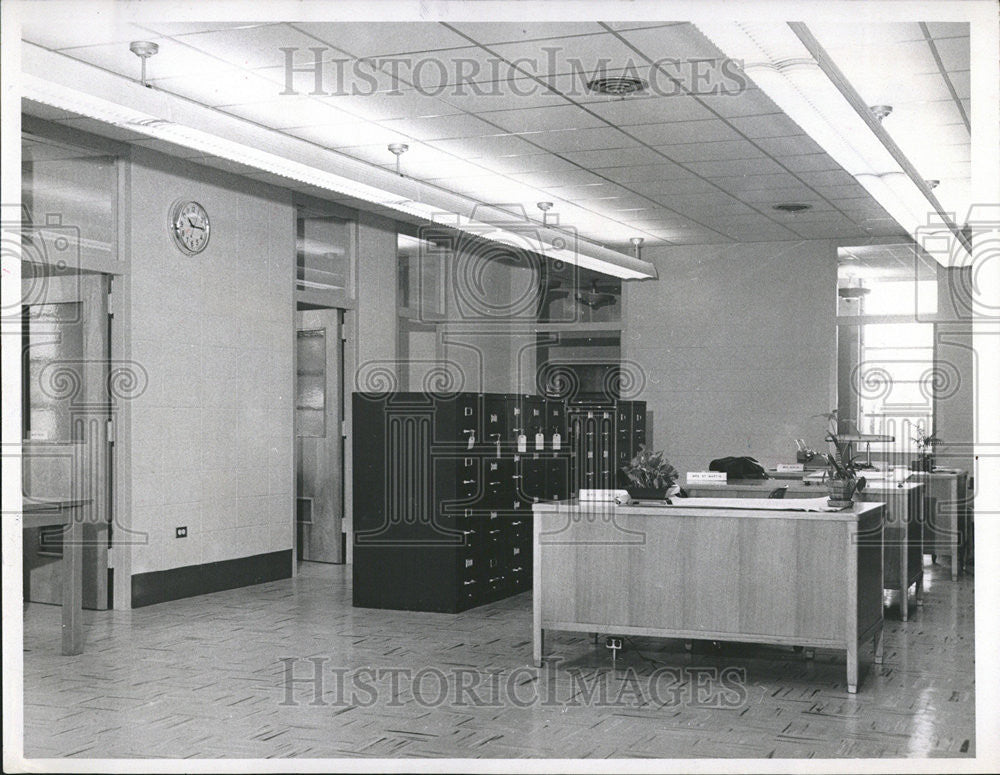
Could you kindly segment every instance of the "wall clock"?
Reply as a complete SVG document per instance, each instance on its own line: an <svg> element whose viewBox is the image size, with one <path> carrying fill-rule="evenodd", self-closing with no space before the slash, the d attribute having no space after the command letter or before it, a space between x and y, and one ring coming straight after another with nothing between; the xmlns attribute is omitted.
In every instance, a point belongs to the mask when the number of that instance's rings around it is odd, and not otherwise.
<svg viewBox="0 0 1000 775"><path fill-rule="evenodd" d="M180 200L172 206L170 214L170 230L174 240L179 249L190 256L202 252L208 244L210 235L210 220L205 208L197 202Z"/></svg>

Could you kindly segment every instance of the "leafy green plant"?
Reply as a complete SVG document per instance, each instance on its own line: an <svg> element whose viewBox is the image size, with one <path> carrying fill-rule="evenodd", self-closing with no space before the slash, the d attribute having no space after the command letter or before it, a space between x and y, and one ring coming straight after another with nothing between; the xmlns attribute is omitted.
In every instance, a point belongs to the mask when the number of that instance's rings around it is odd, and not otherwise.
<svg viewBox="0 0 1000 775"><path fill-rule="evenodd" d="M646 449L645 445L640 445L638 454L631 459L628 465L622 467L622 470L632 483L639 487L653 489L668 489L676 483L679 473L665 457L663 451L652 453Z"/></svg>
<svg viewBox="0 0 1000 775"><path fill-rule="evenodd" d="M927 455L933 453L933 447L942 441L934 434L929 434L922 426L918 426L916 430L916 437L911 438L915 443L921 454Z"/></svg>
<svg viewBox="0 0 1000 775"><path fill-rule="evenodd" d="M826 461L828 466L826 474L830 480L852 483L857 482L856 489L863 489L865 481L863 477L858 478L859 463L865 456L853 454L853 442L845 441L839 430L840 422L838 412L835 408L831 412L813 416L826 418L828 422L826 441L831 444L831 452L822 456Z"/></svg>

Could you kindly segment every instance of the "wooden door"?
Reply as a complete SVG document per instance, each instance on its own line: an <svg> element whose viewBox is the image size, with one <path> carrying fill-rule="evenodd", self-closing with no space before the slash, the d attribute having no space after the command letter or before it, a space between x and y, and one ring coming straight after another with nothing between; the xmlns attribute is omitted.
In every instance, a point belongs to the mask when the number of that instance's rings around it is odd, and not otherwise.
<svg viewBox="0 0 1000 775"><path fill-rule="evenodd" d="M342 536L344 486L343 481L344 438L343 429L343 360L342 331L343 311L338 309L301 310L297 315L296 376L296 456L298 557L302 560L335 563L344 562Z"/></svg>

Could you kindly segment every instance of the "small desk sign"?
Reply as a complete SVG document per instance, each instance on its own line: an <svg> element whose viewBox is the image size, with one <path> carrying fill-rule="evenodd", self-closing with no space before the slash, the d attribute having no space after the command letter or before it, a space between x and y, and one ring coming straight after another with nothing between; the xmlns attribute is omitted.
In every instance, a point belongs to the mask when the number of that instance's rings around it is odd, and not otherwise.
<svg viewBox="0 0 1000 775"><path fill-rule="evenodd" d="M726 483L728 475L724 472L708 471L694 471L686 473L686 481L688 484L701 483Z"/></svg>
<svg viewBox="0 0 1000 775"><path fill-rule="evenodd" d="M778 463L775 470L780 473L785 472L804 472L804 463L786 464L782 464Z"/></svg>

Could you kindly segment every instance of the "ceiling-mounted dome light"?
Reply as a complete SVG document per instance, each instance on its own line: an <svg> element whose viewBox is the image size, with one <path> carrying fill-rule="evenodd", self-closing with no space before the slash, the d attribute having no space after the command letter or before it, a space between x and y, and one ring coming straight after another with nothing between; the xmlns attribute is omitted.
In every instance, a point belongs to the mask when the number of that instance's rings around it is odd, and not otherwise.
<svg viewBox="0 0 1000 775"><path fill-rule="evenodd" d="M587 88L592 92L614 96L623 97L643 91L648 87L648 83L639 78L624 76L612 76L614 77L597 78L587 82Z"/></svg>
<svg viewBox="0 0 1000 775"><path fill-rule="evenodd" d="M542 221L543 225L548 225L547 219L548 217L548 211L553 208L553 203L547 201L537 202L537 206L542 212Z"/></svg>
<svg viewBox="0 0 1000 775"><path fill-rule="evenodd" d="M870 107L871 111L880 122L881 122L892 113L893 109L891 105L875 105Z"/></svg>
<svg viewBox="0 0 1000 775"><path fill-rule="evenodd" d="M793 215L811 209L811 205L803 203L781 203L773 206L773 209L783 212L789 213Z"/></svg>
<svg viewBox="0 0 1000 775"><path fill-rule="evenodd" d="M400 156L409 149L409 145L402 143L390 143L387 147L389 151L395 155L396 161L396 172L402 177L402 173L400 167Z"/></svg>
<svg viewBox="0 0 1000 775"><path fill-rule="evenodd" d="M629 239L631 244L632 244L635 257L638 259L640 258L641 248L645 238L639 237L633 237Z"/></svg>
<svg viewBox="0 0 1000 775"><path fill-rule="evenodd" d="M132 41L129 46L130 51L141 59L141 76L140 81L142 85L148 88L149 86L146 80L146 65L147 59L158 53L159 47L155 42L147 41Z"/></svg>

